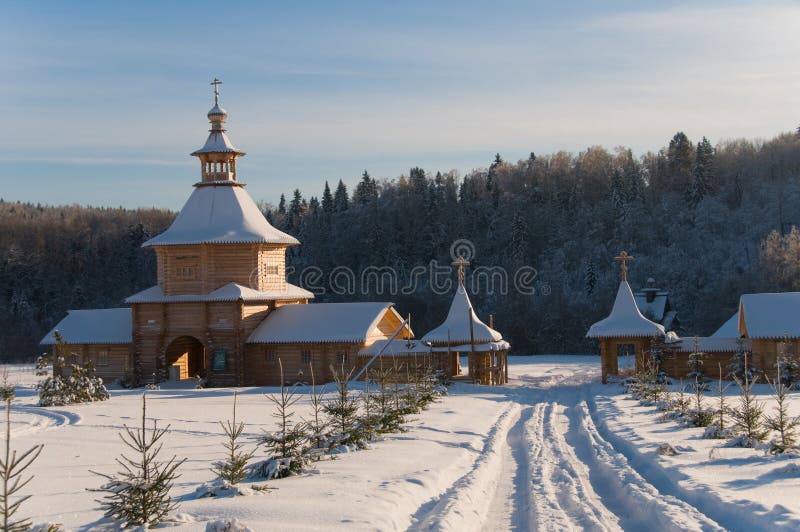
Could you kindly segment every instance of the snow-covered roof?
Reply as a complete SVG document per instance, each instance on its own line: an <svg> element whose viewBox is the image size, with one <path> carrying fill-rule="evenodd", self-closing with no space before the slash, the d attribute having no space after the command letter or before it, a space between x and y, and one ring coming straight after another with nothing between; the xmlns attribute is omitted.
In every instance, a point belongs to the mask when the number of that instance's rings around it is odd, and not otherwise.
<svg viewBox="0 0 800 532"><path fill-rule="evenodd" d="M285 290L260 291L235 283L230 283L207 294L197 294L165 295L161 287L157 285L144 290L126 298L125 303L160 303L183 302L207 302L236 301L240 299L244 301L262 301L277 300L310 299L314 298L314 294L304 289L288 283Z"/></svg>
<svg viewBox="0 0 800 532"><path fill-rule="evenodd" d="M370 357L379 354L383 357L423 355L431 353L431 347L418 340L411 340L410 342L404 339L397 339L393 340L383 339L374 342L369 346L362 348L357 355L361 356Z"/></svg>
<svg viewBox="0 0 800 532"><path fill-rule="evenodd" d="M592 325L587 334L587 338L630 337L650 337L655 335L666 336L664 327L651 321L644 317L638 308L629 284L623 280L620 284L612 310L608 317Z"/></svg>
<svg viewBox="0 0 800 532"><path fill-rule="evenodd" d="M255 329L248 339L246 343L329 343L333 342L352 343L363 343L371 335L387 311L396 313L391 302L353 302L351 303L326 303L287 305L280 307L269 313L262 323ZM397 315L398 320L402 321L401 317Z"/></svg>
<svg viewBox="0 0 800 532"><path fill-rule="evenodd" d="M737 338L740 336L739 329L739 314L737 310L719 329L710 336L714 338Z"/></svg>
<svg viewBox="0 0 800 532"><path fill-rule="evenodd" d="M648 302L646 294L638 291L635 295L635 300L640 311L643 315L657 322L661 322L664 317L668 296L668 293L664 292L657 293L651 302Z"/></svg>
<svg viewBox="0 0 800 532"><path fill-rule="evenodd" d="M737 337L697 337L697 347L698 351L706 353L721 352L734 352L738 349ZM687 337L682 339L677 351L690 353L695 350L695 338ZM750 349L750 341L745 339L745 349Z"/></svg>
<svg viewBox="0 0 800 532"><path fill-rule="evenodd" d="M504 340L473 345L468 344L445 346L432 347L431 351L438 352L449 352L468 353L473 350L476 352L487 352L504 351L510 349L510 344Z"/></svg>
<svg viewBox="0 0 800 532"><path fill-rule="evenodd" d="M433 345L455 345L469 343L484 343L502 340L502 335L482 322L474 311L469 298L463 285L460 284L453 298L447 317L443 323L423 336L422 341ZM472 340L470 333L470 319L472 323Z"/></svg>
<svg viewBox="0 0 800 532"><path fill-rule="evenodd" d="M777 339L788 335L789 338L800 338L800 292L785 292L783 293L771 293L745 294L740 297L739 310L739 331L743 332L749 338Z"/></svg>
<svg viewBox="0 0 800 532"><path fill-rule="evenodd" d="M132 321L130 308L114 308L110 309L69 310L66 316L39 342L44 345L56 345L55 330L60 332L65 343L70 344L128 344L132 342Z"/></svg>
<svg viewBox="0 0 800 532"><path fill-rule="evenodd" d="M234 147L224 130L212 130L209 135L203 147L191 153L191 155L196 155L204 153L236 153L243 156L246 153Z"/></svg>
<svg viewBox="0 0 800 532"><path fill-rule="evenodd" d="M299 244L297 239L274 228L268 222L246 191L236 183L230 182L225 185L197 186L172 224L166 231L144 243L144 247L163 245L197 244L210 243L260 243L294 245Z"/></svg>

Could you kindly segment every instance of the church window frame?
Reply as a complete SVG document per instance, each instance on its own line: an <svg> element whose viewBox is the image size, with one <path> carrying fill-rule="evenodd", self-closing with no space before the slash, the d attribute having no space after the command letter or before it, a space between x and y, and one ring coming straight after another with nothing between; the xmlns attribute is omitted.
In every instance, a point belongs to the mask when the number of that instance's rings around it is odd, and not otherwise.
<svg viewBox="0 0 800 532"><path fill-rule="evenodd" d="M302 365L307 365L313 363L313 357L314 359L312 352L309 350L302 350L300 356L300 360Z"/></svg>
<svg viewBox="0 0 800 532"><path fill-rule="evenodd" d="M99 350L97 356L97 366L100 367L109 365L109 355L108 350Z"/></svg>
<svg viewBox="0 0 800 532"><path fill-rule="evenodd" d="M266 364L270 365L274 365L276 363L277 359L275 351L271 349L269 349L264 351L264 359Z"/></svg>
<svg viewBox="0 0 800 532"><path fill-rule="evenodd" d="M343 366L348 364L349 359L349 355L348 351L345 350L341 350L337 352L337 366Z"/></svg>

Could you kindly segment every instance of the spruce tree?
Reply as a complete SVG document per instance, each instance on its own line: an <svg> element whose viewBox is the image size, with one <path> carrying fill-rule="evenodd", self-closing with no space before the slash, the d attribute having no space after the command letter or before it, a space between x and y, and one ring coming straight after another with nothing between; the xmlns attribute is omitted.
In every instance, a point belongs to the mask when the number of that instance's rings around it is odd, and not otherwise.
<svg viewBox="0 0 800 532"><path fill-rule="evenodd" d="M705 437L710 438L715 438L719 439L727 437L730 431L726 424L726 416L730 413L730 409L727 403L726 392L731 383L724 383L723 378L723 370L721 364L718 364L719 373L717 395L717 406L714 412L714 420L711 427L706 432Z"/></svg>
<svg viewBox="0 0 800 532"><path fill-rule="evenodd" d="M735 432L740 437L739 444L745 447L751 447L765 439L768 433L763 423L764 404L756 399L753 395L752 390L758 379L757 375L751 378L747 366L747 358L745 355L744 368L744 380L734 375L734 380L740 388L740 396L738 406L730 411Z"/></svg>
<svg viewBox="0 0 800 532"><path fill-rule="evenodd" d="M240 443L240 439L245 427L245 422L237 422L236 411L237 393L234 391L233 404L232 419L225 422L219 421L226 438L223 446L227 452L224 460L213 463L212 471L221 479L233 485L237 484L246 478L247 465L255 453L255 450L248 451L244 451L244 445Z"/></svg>
<svg viewBox="0 0 800 532"><path fill-rule="evenodd" d="M349 198L346 186L341 179L339 182L335 191L333 199L333 208L334 212L343 212L347 210L349 206Z"/></svg>
<svg viewBox="0 0 800 532"><path fill-rule="evenodd" d="M313 366L310 362L309 369L311 380L311 392L310 396L311 412L310 419L304 420L308 428L309 436L309 453L312 458L319 459L326 449L326 444L328 427L328 423L324 415L324 387L321 391L317 386Z"/></svg>
<svg viewBox="0 0 800 532"><path fill-rule="evenodd" d="M775 382L771 382L767 379L773 391L773 396L776 403L774 410L774 415L766 416L766 426L771 430L776 432L778 437L771 442L770 449L773 454L782 454L788 450L796 447L798 437L797 432L800 425L800 417L788 415L790 388L782 382L781 377L782 372L780 366L778 368Z"/></svg>
<svg viewBox="0 0 800 532"><path fill-rule="evenodd" d="M261 437L260 442L266 449L270 457L261 467L261 474L265 479L282 478L302 472L309 459L307 446L308 434L305 423L292 421L295 415L294 407L299 399L295 390L287 387L285 383L281 359L278 359L280 371L281 384L279 393L266 396L277 408L272 414L278 423L278 430L268 433Z"/></svg>
<svg viewBox="0 0 800 532"><path fill-rule="evenodd" d="M324 213L329 214L333 212L334 208L334 202L333 198L328 181L326 179L322 197L321 204L322 209Z"/></svg>
<svg viewBox="0 0 800 532"><path fill-rule="evenodd" d="M792 351L792 344L788 337L785 337L779 345L778 359L775 367L780 369L780 378L783 384L790 389L800 381L800 364Z"/></svg>
<svg viewBox="0 0 800 532"><path fill-rule="evenodd" d="M153 419L152 429L148 432L146 426L146 395L142 393L142 415L140 428L133 429L124 424L124 431L120 435L124 444L135 453L131 458L123 454L115 460L123 469L114 475L92 472L107 480L98 491L109 493L100 502L105 516L116 520L122 527L147 525L151 526L162 522L178 505L169 495L173 482L180 476L175 472L187 459L178 460L175 456L165 462L159 461L158 457L163 445L162 439L171 427L159 428L157 420Z"/></svg>
<svg viewBox="0 0 800 532"><path fill-rule="evenodd" d="M32 495L19 496L20 491L32 480L33 476L24 477L26 471L37 458L44 447L42 444L36 445L18 455L16 450L12 450L10 416L11 406L14 395L14 387L7 383L7 374L4 373L0 392L6 408L6 421L5 442L3 455L0 459L0 509L2 509L2 525L0 529L5 532L23 532L32 528L30 519L14 518L21 505L32 497Z"/></svg>
<svg viewBox="0 0 800 532"><path fill-rule="evenodd" d="M358 447L364 447L364 436L359 427L358 417L359 405L357 400L349 387L349 382L354 370L346 371L343 367L338 370L331 367L336 385L336 395L323 408L330 419L332 430L331 440L329 444L331 448L343 445L354 445Z"/></svg>
<svg viewBox="0 0 800 532"><path fill-rule="evenodd" d="M707 354L699 350L699 341L697 337L695 337L693 343L693 350L688 357L688 367L689 371L686 377L697 382L704 382L706 378L703 368L704 360Z"/></svg>

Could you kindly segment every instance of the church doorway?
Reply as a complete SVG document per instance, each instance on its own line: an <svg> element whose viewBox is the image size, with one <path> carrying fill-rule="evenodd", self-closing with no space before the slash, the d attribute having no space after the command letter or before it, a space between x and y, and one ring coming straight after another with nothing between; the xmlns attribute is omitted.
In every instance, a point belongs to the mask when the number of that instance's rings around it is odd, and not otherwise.
<svg viewBox="0 0 800 532"><path fill-rule="evenodd" d="M167 376L169 380L182 380L191 378L205 373L204 368L205 349L203 344L195 338L190 336L181 336L174 339L167 348L166 352Z"/></svg>

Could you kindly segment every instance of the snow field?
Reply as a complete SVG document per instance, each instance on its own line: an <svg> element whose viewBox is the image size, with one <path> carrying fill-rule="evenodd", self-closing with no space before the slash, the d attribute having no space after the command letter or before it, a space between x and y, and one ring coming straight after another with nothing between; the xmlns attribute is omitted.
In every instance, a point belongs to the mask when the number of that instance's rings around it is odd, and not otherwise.
<svg viewBox="0 0 800 532"><path fill-rule="evenodd" d="M194 489L213 478L209 465L222 456L222 433L218 422L230 417L233 389L162 389L148 392L148 416L171 428L165 439L164 457L188 457L172 493L181 503L175 521L164 526L168 529L202 531L209 524L235 519L252 530L563 530L567 529L608 530L795 530L800 528L800 457L769 457L759 450L722 447L723 441L701 439L703 429L658 421L658 411L629 399L617 384L599 385L599 359L593 356L510 357L511 384L504 387L483 387L460 383L451 386L450 394L410 421L405 432L387 436L367 449L317 463L304 475L267 483L272 492L241 497L195 498ZM27 489L35 496L21 508L37 522L61 522L70 530L114 530L97 508L98 493L88 492L102 482L88 470L115 471L114 459L123 449L118 434L124 424L138 424L142 392L114 389L108 402L47 409L35 407L35 377L25 367L10 367L10 375L19 385L12 413L13 446L20 450L42 442L46 447L32 469L36 477ZM263 396L273 388L238 389L237 417L246 422L248 441L275 427L272 404ZM301 389L295 420L309 415L308 389ZM756 387L769 412L772 408L768 386ZM676 456L660 456L657 450L665 442L679 451ZM792 397L792 413L800 415L800 394ZM734 386L727 393L736 401ZM705 400L711 407L713 390Z"/></svg>

